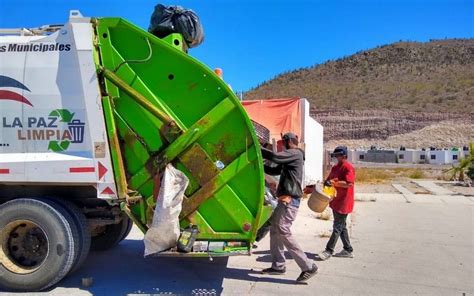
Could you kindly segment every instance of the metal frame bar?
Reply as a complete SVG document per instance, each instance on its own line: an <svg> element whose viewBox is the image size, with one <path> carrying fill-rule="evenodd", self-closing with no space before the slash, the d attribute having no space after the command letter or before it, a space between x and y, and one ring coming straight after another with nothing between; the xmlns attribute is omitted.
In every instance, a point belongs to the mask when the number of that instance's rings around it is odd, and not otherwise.
<svg viewBox="0 0 474 296"><path fill-rule="evenodd" d="M144 108L162 121L166 125L177 128L175 121L169 117L166 113L159 109L155 106L144 96L130 86L124 81L116 74L114 72L103 67L101 67L100 72L110 81L116 86L122 90Z"/></svg>

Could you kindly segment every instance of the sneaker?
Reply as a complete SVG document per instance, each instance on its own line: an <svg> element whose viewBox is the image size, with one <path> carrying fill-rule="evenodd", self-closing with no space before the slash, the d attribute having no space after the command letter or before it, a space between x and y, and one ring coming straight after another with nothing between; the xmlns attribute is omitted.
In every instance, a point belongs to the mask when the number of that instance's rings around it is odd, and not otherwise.
<svg viewBox="0 0 474 296"><path fill-rule="evenodd" d="M341 252L335 254L334 257L347 258L354 258L353 253L346 250L342 250Z"/></svg>
<svg viewBox="0 0 474 296"><path fill-rule="evenodd" d="M296 280L298 282L305 282L318 273L318 268L315 263L314 265L313 263L312 269L307 271L303 271Z"/></svg>
<svg viewBox="0 0 474 296"><path fill-rule="evenodd" d="M282 269L276 269L272 267L264 269L260 272L263 274L277 275L281 275L286 273L286 269L285 267Z"/></svg>
<svg viewBox="0 0 474 296"><path fill-rule="evenodd" d="M323 261L328 260L331 256L332 258L332 253L326 250L316 255L316 260Z"/></svg>

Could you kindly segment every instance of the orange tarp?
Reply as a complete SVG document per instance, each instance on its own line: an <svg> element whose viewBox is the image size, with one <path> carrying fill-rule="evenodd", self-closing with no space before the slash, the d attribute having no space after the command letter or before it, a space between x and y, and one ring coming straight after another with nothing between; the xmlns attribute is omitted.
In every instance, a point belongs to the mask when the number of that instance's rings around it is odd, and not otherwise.
<svg viewBox="0 0 474 296"><path fill-rule="evenodd" d="M281 139L281 133L291 132L295 133L302 140L302 129L301 104L301 98L289 98L287 99L252 100L246 101L241 101L248 114L251 119L264 126L270 130L270 139L275 138L277 141Z"/></svg>

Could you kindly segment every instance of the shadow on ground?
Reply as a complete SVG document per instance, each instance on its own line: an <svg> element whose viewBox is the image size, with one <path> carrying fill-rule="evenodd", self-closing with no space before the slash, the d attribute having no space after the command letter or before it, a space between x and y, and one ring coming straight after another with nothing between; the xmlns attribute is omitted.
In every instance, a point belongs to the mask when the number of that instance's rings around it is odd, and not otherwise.
<svg viewBox="0 0 474 296"><path fill-rule="evenodd" d="M214 258L212 262L207 258L164 258L158 257L143 259L143 240L124 240L121 244L113 249L102 252L91 252L86 262L81 269L66 278L49 291L59 288L77 288L95 295L155 294L160 293L183 294L190 295L206 292L211 294L220 295L223 290L223 278L254 282L266 282L282 284L295 284L294 280L262 276L259 271L248 269L243 269L227 267L228 258ZM93 285L87 288L81 286L81 279L86 277L93 277Z"/></svg>
<svg viewBox="0 0 474 296"><path fill-rule="evenodd" d="M91 252L86 262L81 269L61 281L55 288L61 287L66 288L79 288L87 291L94 295L115 295L169 293L178 294L192 294L196 290L215 292L218 296L222 291L223 276L227 265L228 258L215 258L212 262L207 258L143 258L143 240L131 240L127 239L111 250L100 252ZM86 277L93 277L93 285L87 288L81 287L81 279Z"/></svg>
<svg viewBox="0 0 474 296"><path fill-rule="evenodd" d="M271 263L272 261L271 255L269 250L265 250L263 251L254 251L253 254L258 256L256 260L258 262L262 262ZM311 253L305 252L305 253L310 260L316 260L317 258L316 254L315 253ZM287 260L292 260L292 258L289 252L285 250L284 255Z"/></svg>

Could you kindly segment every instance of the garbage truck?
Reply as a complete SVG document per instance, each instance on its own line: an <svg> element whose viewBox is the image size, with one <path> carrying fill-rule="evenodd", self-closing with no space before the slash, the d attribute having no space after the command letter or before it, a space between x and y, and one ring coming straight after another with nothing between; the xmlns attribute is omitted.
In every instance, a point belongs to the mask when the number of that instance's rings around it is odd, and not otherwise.
<svg viewBox="0 0 474 296"><path fill-rule="evenodd" d="M188 54L188 49L180 34L175 33L159 38L121 18L84 18L79 11L71 11L68 22L63 25L48 25L31 29L0 29L0 289L8 291L39 291L54 285L86 261L89 250L106 250L116 245L127 236L134 224L145 233L152 223L160 175L169 163L185 174L189 181L179 215L179 225L183 229L192 225L200 230L191 252L182 253L173 248L159 254L163 256L212 256L249 255L258 230L271 214L270 206L264 206L264 175L259 143L252 124L236 96L224 81L210 69Z"/></svg>

